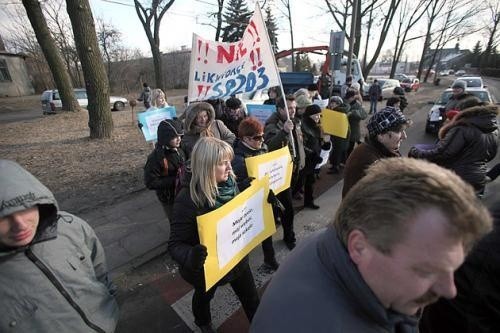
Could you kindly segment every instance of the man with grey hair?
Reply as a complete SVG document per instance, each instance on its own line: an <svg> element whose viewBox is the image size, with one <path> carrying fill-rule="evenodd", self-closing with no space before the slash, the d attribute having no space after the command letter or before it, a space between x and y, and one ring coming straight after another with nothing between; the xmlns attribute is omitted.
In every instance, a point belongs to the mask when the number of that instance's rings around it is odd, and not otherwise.
<svg viewBox="0 0 500 333"><path fill-rule="evenodd" d="M440 297L453 298L456 294L453 276L454 272L462 263L473 243L491 229L492 221L488 211L476 197L473 189L453 173L432 163L405 158L381 160L370 167L368 174L355 185L341 203L332 224L303 242L280 267L267 288L252 323L250 332L418 332L418 314L423 307L435 301Z"/></svg>

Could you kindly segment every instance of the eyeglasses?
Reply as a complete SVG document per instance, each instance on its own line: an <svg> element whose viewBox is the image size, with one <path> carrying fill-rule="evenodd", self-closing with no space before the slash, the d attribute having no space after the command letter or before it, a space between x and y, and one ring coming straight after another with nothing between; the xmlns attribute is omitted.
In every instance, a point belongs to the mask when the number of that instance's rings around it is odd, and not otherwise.
<svg viewBox="0 0 500 333"><path fill-rule="evenodd" d="M262 141L264 140L264 136L262 135L259 135L251 137L252 140L257 141Z"/></svg>

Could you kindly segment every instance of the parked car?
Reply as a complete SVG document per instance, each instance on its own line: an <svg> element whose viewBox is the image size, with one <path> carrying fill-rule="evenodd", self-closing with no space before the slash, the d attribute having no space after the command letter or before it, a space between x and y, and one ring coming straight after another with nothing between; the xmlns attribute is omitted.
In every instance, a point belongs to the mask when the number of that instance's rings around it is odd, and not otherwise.
<svg viewBox="0 0 500 333"><path fill-rule="evenodd" d="M394 80L395 79L401 82L402 81L405 79L409 78L408 77L406 74L398 73L397 72L394 76Z"/></svg>
<svg viewBox="0 0 500 333"><path fill-rule="evenodd" d="M459 70L455 72L455 76L461 76L466 75L466 71L464 70Z"/></svg>
<svg viewBox="0 0 500 333"><path fill-rule="evenodd" d="M420 84L419 79L418 79L414 77L410 77L401 81L400 85L406 92L417 91L419 90L420 86Z"/></svg>
<svg viewBox="0 0 500 333"><path fill-rule="evenodd" d="M43 114L50 114L62 109L62 103L57 88L52 90L47 90L43 92L41 98L42 108ZM120 111L124 109L127 104L127 99L123 97L110 96L110 106L113 111ZM87 94L86 89L80 88L74 89L74 93L78 103L81 107L86 108L88 104Z"/></svg>
<svg viewBox="0 0 500 333"><path fill-rule="evenodd" d="M387 99L393 96L393 91L395 87L401 87L400 83L398 80L394 79L378 79L379 84L382 90L382 92L380 100Z"/></svg>
<svg viewBox="0 0 500 333"><path fill-rule="evenodd" d="M484 88L487 86L484 86L483 81L481 77L474 77L464 76L460 78L455 80L451 86L457 81L462 81L466 83L466 87L469 88Z"/></svg>
<svg viewBox="0 0 500 333"><path fill-rule="evenodd" d="M450 69L447 69L439 72L439 76L445 76L452 75L454 74L454 70Z"/></svg>
<svg viewBox="0 0 500 333"><path fill-rule="evenodd" d="M432 108L428 113L425 128L425 133L437 133L444 122L445 118L445 106L452 95L452 88L447 88L436 101L429 102L429 104L433 104ZM474 88L467 87L466 92L470 93L477 97L484 102L494 103L496 102L488 90L484 88L472 87Z"/></svg>

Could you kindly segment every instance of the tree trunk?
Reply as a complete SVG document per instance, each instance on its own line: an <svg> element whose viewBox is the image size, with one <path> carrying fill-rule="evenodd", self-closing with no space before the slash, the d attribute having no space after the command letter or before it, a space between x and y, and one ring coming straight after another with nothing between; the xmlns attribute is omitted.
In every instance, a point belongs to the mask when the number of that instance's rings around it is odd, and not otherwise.
<svg viewBox="0 0 500 333"><path fill-rule="evenodd" d="M83 70L87 92L88 102L89 124L91 138L108 138L112 137L113 125L109 100L109 87L105 69L98 46L94 20L88 0L66 0L67 10L72 24L76 46Z"/></svg>
<svg viewBox="0 0 500 333"><path fill-rule="evenodd" d="M356 21L355 40L353 52L356 56L358 60L360 55L359 52L361 45L361 41L362 37L361 33L362 25L362 18L361 1L359 0L354 0L358 2L357 5L357 10Z"/></svg>
<svg viewBox="0 0 500 333"><path fill-rule="evenodd" d="M21 0L26 11L36 36L38 42L43 52L49 66L61 99L63 110L73 111L78 110L79 107L74 95L71 79L66 69L60 53L51 35L38 0Z"/></svg>

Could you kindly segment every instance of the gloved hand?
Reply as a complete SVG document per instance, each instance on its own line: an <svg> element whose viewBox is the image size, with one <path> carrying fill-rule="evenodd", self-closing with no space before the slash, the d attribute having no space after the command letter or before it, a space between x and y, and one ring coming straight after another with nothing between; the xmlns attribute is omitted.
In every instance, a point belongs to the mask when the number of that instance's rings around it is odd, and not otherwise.
<svg viewBox="0 0 500 333"><path fill-rule="evenodd" d="M142 130L143 124L138 121L138 126L140 130Z"/></svg>
<svg viewBox="0 0 500 333"><path fill-rule="evenodd" d="M278 198L276 196L272 190L270 190L268 195L267 202L281 210L283 213L285 210L285 208Z"/></svg>
<svg viewBox="0 0 500 333"><path fill-rule="evenodd" d="M418 149L416 147L412 147L409 151L408 153L408 157L417 158L418 154Z"/></svg>
<svg viewBox="0 0 500 333"><path fill-rule="evenodd" d="M238 186L239 187L241 191L247 188L251 185L251 182L256 178L252 177L247 177L247 178L241 181Z"/></svg>
<svg viewBox="0 0 500 333"><path fill-rule="evenodd" d="M331 147L331 142L324 142L321 147L322 150L329 150Z"/></svg>
<svg viewBox="0 0 500 333"><path fill-rule="evenodd" d="M207 249L204 245L200 244L196 244L190 251L188 259L188 265L194 270L200 270L202 269L208 254Z"/></svg>

